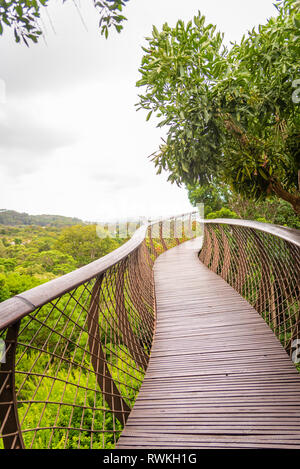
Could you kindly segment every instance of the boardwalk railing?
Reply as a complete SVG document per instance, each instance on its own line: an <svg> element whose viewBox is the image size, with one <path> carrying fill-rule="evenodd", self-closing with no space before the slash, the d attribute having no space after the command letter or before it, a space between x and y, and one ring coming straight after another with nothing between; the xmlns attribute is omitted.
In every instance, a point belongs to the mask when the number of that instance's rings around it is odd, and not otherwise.
<svg viewBox="0 0 300 469"><path fill-rule="evenodd" d="M117 441L135 401L148 364L155 326L155 297L152 268L157 255L194 236L198 229L197 214L194 213L142 226L127 243L108 255L71 273L16 296L0 304L0 448L113 448ZM223 220L205 220L205 236L200 258L210 269L220 275L254 306L274 331L289 354L293 355L299 339L299 276L300 242L297 231L254 222Z"/></svg>
<svg viewBox="0 0 300 469"><path fill-rule="evenodd" d="M300 316L299 311L300 289L300 231L257 222L227 219L219 219L217 220L205 220L205 230L204 241L200 256L200 260L214 272L221 276L251 304L265 320L279 339L289 355L295 360L300 360Z"/></svg>
<svg viewBox="0 0 300 469"><path fill-rule="evenodd" d="M131 410L143 379L149 358L155 326L155 300L152 267L157 256L164 251L194 236L196 212L140 227L128 242L115 251L100 259L71 273L16 296L0 304L0 447L8 449L27 448L113 448Z"/></svg>

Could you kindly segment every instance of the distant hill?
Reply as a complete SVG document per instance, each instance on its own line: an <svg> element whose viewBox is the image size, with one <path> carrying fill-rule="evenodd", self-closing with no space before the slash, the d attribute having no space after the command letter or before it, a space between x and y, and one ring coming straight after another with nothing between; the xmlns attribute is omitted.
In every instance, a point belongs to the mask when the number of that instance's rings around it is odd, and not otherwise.
<svg viewBox="0 0 300 469"><path fill-rule="evenodd" d="M84 224L86 223L77 218L68 217L56 215L30 215L26 213L21 213L12 210L0 209L0 225L18 226L21 225L29 225L48 226L59 227L75 225L80 224Z"/></svg>

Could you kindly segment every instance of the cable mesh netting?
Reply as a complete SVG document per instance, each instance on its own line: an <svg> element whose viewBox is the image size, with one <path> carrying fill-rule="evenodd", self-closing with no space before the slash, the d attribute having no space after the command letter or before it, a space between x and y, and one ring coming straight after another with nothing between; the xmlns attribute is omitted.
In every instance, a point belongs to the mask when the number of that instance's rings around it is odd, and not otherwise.
<svg viewBox="0 0 300 469"><path fill-rule="evenodd" d="M167 232L163 221L151 224L146 230L144 238L132 251L92 277L36 308L26 314L20 314L21 318L2 327L0 334L1 343L5 345L5 360L1 362L0 385L0 448L47 448L56 449L87 448L102 449L114 448L133 406L143 380L149 359L155 326L155 297L152 267L157 256L166 250L193 236L193 223L196 219L195 213L169 220ZM176 226L187 226L187 221L191 229L176 230ZM22 301L29 303L24 297Z"/></svg>
<svg viewBox="0 0 300 469"><path fill-rule="evenodd" d="M297 243L263 230L236 224L211 222L205 224L204 242L200 255L200 260L209 268L223 278L258 311L279 339L288 354L292 356L294 349L298 344L300 337L299 303L300 295L300 249Z"/></svg>

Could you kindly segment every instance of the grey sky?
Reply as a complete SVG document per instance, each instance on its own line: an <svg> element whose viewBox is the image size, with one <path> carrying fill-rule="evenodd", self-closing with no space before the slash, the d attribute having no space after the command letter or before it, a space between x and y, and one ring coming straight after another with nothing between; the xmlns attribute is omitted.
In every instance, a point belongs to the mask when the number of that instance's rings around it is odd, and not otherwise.
<svg viewBox="0 0 300 469"><path fill-rule="evenodd" d="M131 0L125 10L128 21L121 35L112 33L107 41L100 35L97 25L98 18L90 0L76 0L88 29L84 28L71 0L62 6L62 0L50 0L49 14L55 29L54 34L47 15L43 16L45 40L29 48L15 44L11 34L0 38L0 77L6 84L6 103L0 102L0 208L8 208L33 213L53 213L79 217L88 220L144 215L163 215L182 212L190 209L186 191L166 182L167 174L156 176L154 167L147 157L158 148L165 131L155 128L155 121L145 122L145 112L135 112L138 91L135 87L142 54L141 45L145 43L144 37L150 34L153 24L159 27L166 21L173 26L179 18L187 21L200 11L225 34L226 41L239 40L244 33L276 13L272 0L253 0L249 2L238 0L180 0Z"/></svg>

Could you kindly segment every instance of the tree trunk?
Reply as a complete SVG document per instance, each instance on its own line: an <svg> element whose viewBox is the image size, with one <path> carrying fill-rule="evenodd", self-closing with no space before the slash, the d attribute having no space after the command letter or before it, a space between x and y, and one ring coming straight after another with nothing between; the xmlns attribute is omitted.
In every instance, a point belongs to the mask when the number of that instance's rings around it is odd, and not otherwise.
<svg viewBox="0 0 300 469"><path fill-rule="evenodd" d="M276 195L280 198L290 203L292 206L295 212L299 217L300 215L300 199L299 195L292 194L285 190L278 181L273 180L271 183L271 188Z"/></svg>

